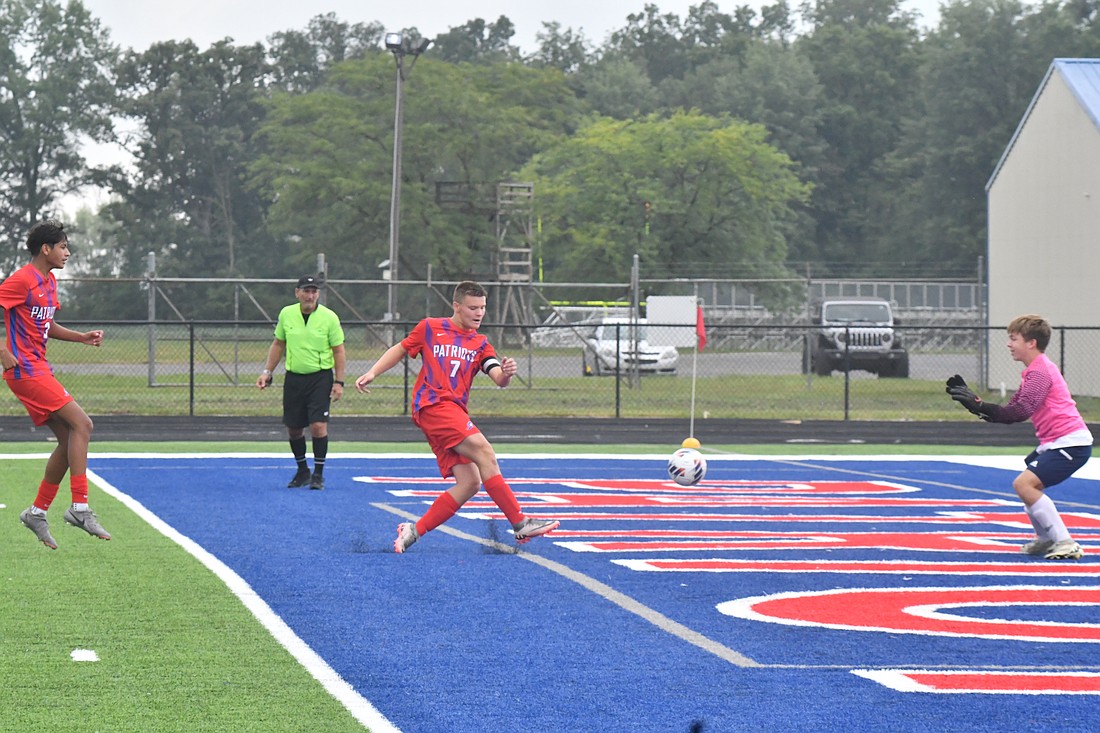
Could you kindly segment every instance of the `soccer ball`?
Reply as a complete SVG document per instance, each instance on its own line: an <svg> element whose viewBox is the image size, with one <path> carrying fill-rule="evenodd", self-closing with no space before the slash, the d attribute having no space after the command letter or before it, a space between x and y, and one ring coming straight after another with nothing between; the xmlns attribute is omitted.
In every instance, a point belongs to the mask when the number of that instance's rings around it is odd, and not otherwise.
<svg viewBox="0 0 1100 733"><path fill-rule="evenodd" d="M707 464L703 454L693 449L683 448L676 451L669 459L667 469L669 477L678 484L685 486L695 485L705 477L707 470Z"/></svg>

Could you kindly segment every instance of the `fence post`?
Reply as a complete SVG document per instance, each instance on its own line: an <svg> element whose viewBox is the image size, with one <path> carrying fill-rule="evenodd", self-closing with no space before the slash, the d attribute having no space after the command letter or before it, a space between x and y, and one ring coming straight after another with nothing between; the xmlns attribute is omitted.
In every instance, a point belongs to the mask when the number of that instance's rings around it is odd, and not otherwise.
<svg viewBox="0 0 1100 733"><path fill-rule="evenodd" d="M850 374L851 370L850 351L851 332L848 326L845 326L845 350L844 387L844 420L849 422L850 416Z"/></svg>
<svg viewBox="0 0 1100 733"><path fill-rule="evenodd" d="M147 379L149 387L154 387L156 383L156 328L155 324L156 316L156 257L155 252L150 251L147 255L146 281L148 289L148 301L147 316L149 324L148 328L147 363Z"/></svg>
<svg viewBox="0 0 1100 733"><path fill-rule="evenodd" d="M621 324L615 323L616 351L615 378L615 419L621 418L621 364L622 360L621 351Z"/></svg>
<svg viewBox="0 0 1100 733"><path fill-rule="evenodd" d="M196 366L195 361L195 326L194 321L188 321L189 339L189 417L195 417L195 370Z"/></svg>

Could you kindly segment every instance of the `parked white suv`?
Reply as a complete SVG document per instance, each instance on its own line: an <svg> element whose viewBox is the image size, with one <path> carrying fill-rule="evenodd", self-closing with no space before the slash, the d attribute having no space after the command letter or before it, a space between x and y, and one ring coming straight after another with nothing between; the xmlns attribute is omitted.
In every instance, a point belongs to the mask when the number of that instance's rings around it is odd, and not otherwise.
<svg viewBox="0 0 1100 733"><path fill-rule="evenodd" d="M908 378L909 374L909 357L895 328L896 323L890 302L879 298L828 298L814 305L812 315L812 327L804 345L803 365L817 375L828 376L835 370L861 369L886 377Z"/></svg>
<svg viewBox="0 0 1100 733"><path fill-rule="evenodd" d="M632 324L630 318L605 318L586 335L582 356L583 375L598 376L608 374L627 373L636 366L639 372L674 374L677 368L679 354L675 346L650 345L647 336L647 324L645 319L640 319Z"/></svg>

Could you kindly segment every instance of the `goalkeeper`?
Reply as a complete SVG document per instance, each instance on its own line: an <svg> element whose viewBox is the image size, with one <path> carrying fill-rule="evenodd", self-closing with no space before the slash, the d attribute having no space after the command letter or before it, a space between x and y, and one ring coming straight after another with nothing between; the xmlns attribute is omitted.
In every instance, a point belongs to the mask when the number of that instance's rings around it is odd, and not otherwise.
<svg viewBox="0 0 1100 733"><path fill-rule="evenodd" d="M1008 326L1008 349L1013 359L1024 364L1020 387L1006 405L983 402L966 384L961 376L956 375L947 380L947 393L972 413L987 422L1014 423L1032 419L1039 444L1025 459L1026 469L1015 478L1012 485L1024 506L1037 537L1022 546L1021 551L1030 555L1041 555L1050 560L1079 559L1084 555L1081 547L1071 537L1053 502L1043 491L1068 478L1090 459L1093 437L1080 414L1059 369L1044 353L1051 337L1051 328L1046 320L1034 314L1016 317Z"/></svg>

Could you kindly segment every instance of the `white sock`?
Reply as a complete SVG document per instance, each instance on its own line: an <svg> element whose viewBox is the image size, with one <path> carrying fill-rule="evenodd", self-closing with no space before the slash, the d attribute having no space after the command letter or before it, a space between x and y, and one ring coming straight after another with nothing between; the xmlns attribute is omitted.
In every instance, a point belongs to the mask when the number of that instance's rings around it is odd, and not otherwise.
<svg viewBox="0 0 1100 733"><path fill-rule="evenodd" d="M33 504L30 508L32 514L43 516L47 514L46 511L34 505Z"/></svg>
<svg viewBox="0 0 1100 733"><path fill-rule="evenodd" d="M86 503L73 503L72 508L77 511L86 511L89 509L89 505Z"/></svg>
<svg viewBox="0 0 1100 733"><path fill-rule="evenodd" d="M1033 525L1040 540L1052 540L1056 542L1071 539L1070 535L1053 502L1045 493L1033 504L1025 509Z"/></svg>

